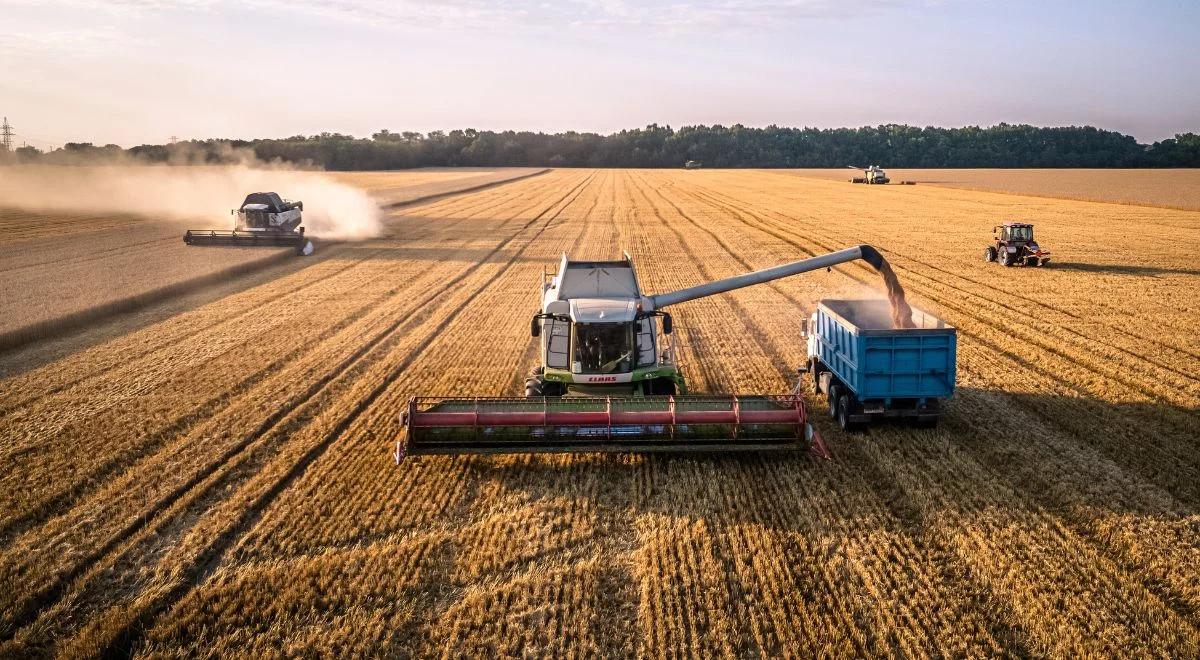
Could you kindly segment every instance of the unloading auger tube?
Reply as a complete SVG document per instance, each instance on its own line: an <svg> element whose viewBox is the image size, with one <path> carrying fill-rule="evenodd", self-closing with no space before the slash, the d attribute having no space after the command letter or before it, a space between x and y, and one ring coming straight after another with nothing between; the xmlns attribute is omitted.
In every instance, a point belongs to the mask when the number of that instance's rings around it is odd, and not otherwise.
<svg viewBox="0 0 1200 660"><path fill-rule="evenodd" d="M878 270L883 262L883 256L873 247L864 244L835 252L719 280L668 293L642 297L642 310L648 313L664 307L779 279L790 276L837 265L860 259L864 260Z"/></svg>
<svg viewBox="0 0 1200 660"><path fill-rule="evenodd" d="M809 422L802 397L796 394L772 395L653 395L626 396L536 396L523 398L471 397L412 397L400 418L403 434L396 444L394 458L398 464L408 455L617 452L751 452L807 450L820 457L830 459L823 440ZM879 269L884 259L873 247L861 245L851 248L668 293L634 298L639 306L638 318L645 318L668 306L861 259Z"/></svg>

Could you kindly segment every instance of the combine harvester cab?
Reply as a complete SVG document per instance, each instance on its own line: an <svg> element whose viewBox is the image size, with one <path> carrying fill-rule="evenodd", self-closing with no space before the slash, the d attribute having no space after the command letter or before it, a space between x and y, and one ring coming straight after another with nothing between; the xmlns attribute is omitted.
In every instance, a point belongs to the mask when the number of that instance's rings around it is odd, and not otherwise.
<svg viewBox="0 0 1200 660"><path fill-rule="evenodd" d="M826 394L830 414L845 431L859 430L875 418L908 418L925 427L935 427L941 414L942 402L953 394L956 377L956 329L941 320L917 309L912 310L913 328L894 328L889 302L882 300L822 300L806 324L808 363L800 370L811 375L815 392Z"/></svg>
<svg viewBox="0 0 1200 660"><path fill-rule="evenodd" d="M282 199L277 193L271 192L250 193L239 208L230 212L236 218L234 230L201 229L185 231L184 242L189 245L206 246L278 247L292 247L301 256L311 255L314 249L312 242L305 237L304 228L300 226L302 220L303 202Z"/></svg>
<svg viewBox="0 0 1200 660"><path fill-rule="evenodd" d="M564 254L557 275L541 282L541 311L532 318L531 334L540 338L540 364L526 381L526 398L412 398L400 419L404 432L394 451L397 463L408 455L485 453L646 452L807 450L827 459L829 455L819 435L811 428L801 394L689 395L669 340L673 324L664 307L862 258L879 268L883 258L870 245L857 247L660 295L642 295L630 256L618 261L571 261Z"/></svg>

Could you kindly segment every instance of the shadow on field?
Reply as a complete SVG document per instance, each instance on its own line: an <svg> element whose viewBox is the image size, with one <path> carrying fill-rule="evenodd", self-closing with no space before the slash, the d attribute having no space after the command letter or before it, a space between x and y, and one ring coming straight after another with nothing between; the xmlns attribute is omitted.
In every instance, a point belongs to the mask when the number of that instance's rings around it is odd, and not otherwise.
<svg viewBox="0 0 1200 660"><path fill-rule="evenodd" d="M1116 403L1083 397L1049 396L962 387L948 406L938 429L920 429L903 422L878 422L862 433L846 434L837 429L817 400L810 403L811 417L828 442L834 458L828 463L800 451L751 454L716 453L608 454L475 456L468 460L470 474L526 493L530 498L605 499L604 506L626 507L636 512L761 524L768 520L788 529L788 516L806 507L825 508L829 517L855 516L853 504L841 509L839 490L869 488L903 519L915 516L907 499L918 495L897 484L887 470L914 469L928 473L918 479L933 488L971 488L971 484L955 482L972 474L959 467L963 460L980 465L987 479L999 479L1034 505L1054 508L1079 504L1121 515L1159 515L1168 510L1188 516L1200 512L1200 440L1195 431L1200 420L1200 408L1138 402ZM1170 501L1151 493L1141 494L1149 484L1172 496ZM881 470L880 455L895 463ZM943 469L938 457L948 455Z"/></svg>
<svg viewBox="0 0 1200 660"><path fill-rule="evenodd" d="M1149 266L1143 266L1128 264L1096 264L1069 262L1052 262L1050 266L1055 270L1064 270L1088 273L1094 273L1139 276L1153 276L1173 274L1195 276L1200 274L1200 269L1177 269Z"/></svg>
<svg viewBox="0 0 1200 660"><path fill-rule="evenodd" d="M74 353L137 331L164 320L300 271L341 252L333 250L335 244L326 244L327 249L310 258L295 257L289 247L279 257L192 280L175 283L141 295L13 331L0 340L0 378L13 376L39 367Z"/></svg>
<svg viewBox="0 0 1200 660"><path fill-rule="evenodd" d="M442 247L434 243L416 246L409 244L401 244L389 245L388 239L374 239L368 244L343 244L343 255L347 258L356 260L369 258L378 261L411 262L415 261L443 263L450 262L476 263L490 257L492 261L507 262L517 248L502 249L496 252L494 243L484 241L477 247L458 247L448 244ZM552 260L527 257L523 255L517 255L513 263L545 262L548 266L558 266Z"/></svg>
<svg viewBox="0 0 1200 660"><path fill-rule="evenodd" d="M490 258L493 263L506 263L516 248L496 250L494 240L475 247L440 246L436 243L414 246L384 237L362 242L315 241L318 250L311 257L296 257L289 248L268 259L198 278L169 284L149 292L0 334L0 378L15 376L72 354L134 332L216 301L292 275L326 260L337 259L348 266L367 260L378 263L425 262L436 263L457 262L465 268ZM552 260L517 256L515 262L544 263L550 271L555 267Z"/></svg>
<svg viewBox="0 0 1200 660"><path fill-rule="evenodd" d="M1200 510L1200 406L1187 407L1165 402L1113 402L1085 396L1063 396L960 387L950 408L947 427L953 441L997 465L1022 454L1031 457L1044 456L1043 464L1063 463L1080 465L1061 477L1062 482L1078 481L1082 490L1095 485L1078 475L1094 473L1094 477L1131 478L1156 485L1195 512ZM1124 512L1117 501L1105 503L1115 512Z"/></svg>

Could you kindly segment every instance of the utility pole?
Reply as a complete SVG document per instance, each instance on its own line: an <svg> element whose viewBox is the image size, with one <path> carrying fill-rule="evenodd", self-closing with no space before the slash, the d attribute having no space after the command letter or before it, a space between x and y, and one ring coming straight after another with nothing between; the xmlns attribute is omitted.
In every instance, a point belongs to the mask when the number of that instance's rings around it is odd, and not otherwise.
<svg viewBox="0 0 1200 660"><path fill-rule="evenodd" d="M177 144L179 138L177 136L173 135L169 137L169 142L172 146L173 145Z"/></svg>
<svg viewBox="0 0 1200 660"><path fill-rule="evenodd" d="M11 148L13 133L12 127L5 116L1 125L0 123L0 144L5 152L11 151Z"/></svg>

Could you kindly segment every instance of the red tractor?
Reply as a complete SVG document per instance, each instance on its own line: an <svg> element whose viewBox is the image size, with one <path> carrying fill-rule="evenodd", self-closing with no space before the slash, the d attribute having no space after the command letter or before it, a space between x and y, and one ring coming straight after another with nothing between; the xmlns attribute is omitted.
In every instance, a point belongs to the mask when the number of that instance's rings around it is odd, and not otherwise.
<svg viewBox="0 0 1200 660"><path fill-rule="evenodd" d="M1021 265L1034 266L1046 266L1050 258L1050 252L1039 247L1033 236L1033 225L1027 223L1009 222L992 229L995 233L994 244L985 248L985 262L998 262L1005 266Z"/></svg>

